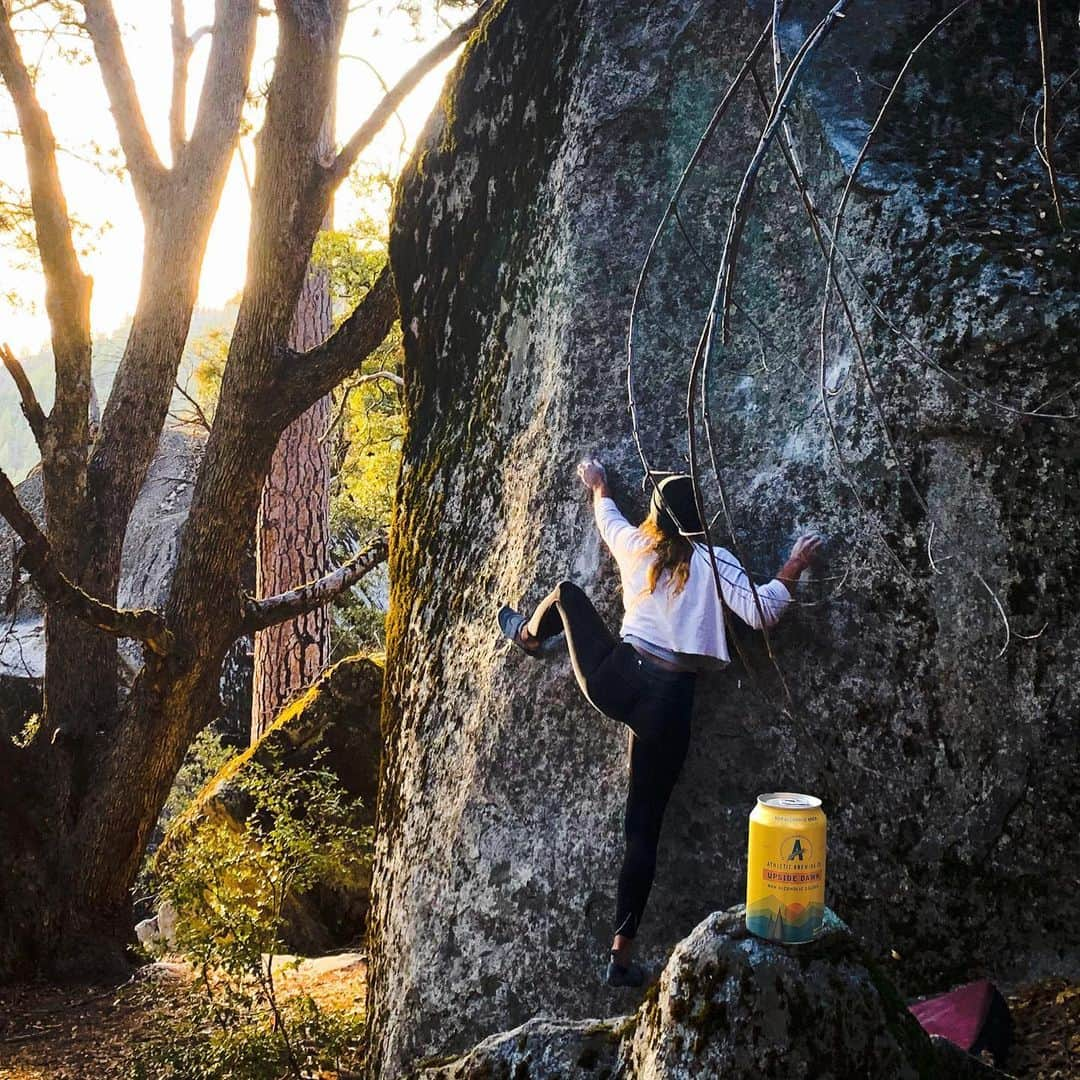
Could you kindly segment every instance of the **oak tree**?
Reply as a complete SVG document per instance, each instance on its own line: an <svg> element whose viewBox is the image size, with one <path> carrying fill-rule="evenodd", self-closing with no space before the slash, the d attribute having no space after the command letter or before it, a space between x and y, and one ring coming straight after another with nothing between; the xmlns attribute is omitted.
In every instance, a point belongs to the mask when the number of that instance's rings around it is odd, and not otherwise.
<svg viewBox="0 0 1080 1080"><path fill-rule="evenodd" d="M408 92L472 30L483 9L448 35L394 85L372 114L329 160L319 155L320 134L334 88L348 0L276 0L277 47L257 149L245 287L167 601L160 610L122 610L116 605L122 548L129 516L161 435L189 327L207 239L238 137L260 14L259 0L216 0L205 79L191 124L184 112L191 42L176 0L170 165L165 166L151 140L111 0L82 0L78 5L107 90L132 188L145 224L141 285L131 332L98 426L91 427L91 283L81 266L57 161L54 134L21 48L19 22L12 0L0 0L0 77L13 103L23 144L55 366L55 400L46 414L13 353L3 354L41 453L46 520L43 531L23 508L9 479L0 473L0 511L23 542L17 561L47 603L43 722L38 735L21 746L0 739L0 974L101 972L122 967L132 934L130 891L145 845L187 747L215 713L223 657L237 638L322 606L381 558L380 543L320 579L273 596L245 596L240 583L267 474L281 433L350 374L385 337L398 311L390 270L382 270L353 311L322 344L303 350L289 340L314 240L334 195L364 148ZM145 664L126 693L117 677L117 638L141 641Z"/></svg>

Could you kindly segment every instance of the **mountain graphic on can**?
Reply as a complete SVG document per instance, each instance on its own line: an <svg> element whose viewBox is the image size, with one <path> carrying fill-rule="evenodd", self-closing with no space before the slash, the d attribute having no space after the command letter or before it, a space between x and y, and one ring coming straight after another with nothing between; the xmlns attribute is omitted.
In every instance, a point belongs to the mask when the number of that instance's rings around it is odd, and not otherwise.
<svg viewBox="0 0 1080 1080"><path fill-rule="evenodd" d="M825 907L826 817L819 798L799 793L776 792L759 795L749 819L749 832L746 910L746 927L757 936L786 944L810 942L821 930Z"/></svg>

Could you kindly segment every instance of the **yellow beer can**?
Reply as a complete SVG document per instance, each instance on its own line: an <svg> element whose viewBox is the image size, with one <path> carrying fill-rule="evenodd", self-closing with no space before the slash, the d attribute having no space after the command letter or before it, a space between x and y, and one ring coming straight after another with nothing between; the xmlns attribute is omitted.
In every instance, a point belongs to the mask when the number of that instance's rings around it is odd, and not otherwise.
<svg viewBox="0 0 1080 1080"><path fill-rule="evenodd" d="M784 943L806 943L820 932L824 911L824 898L826 851L826 817L819 798L797 793L778 792L759 795L749 819L749 837L745 925L751 932L763 938Z"/></svg>

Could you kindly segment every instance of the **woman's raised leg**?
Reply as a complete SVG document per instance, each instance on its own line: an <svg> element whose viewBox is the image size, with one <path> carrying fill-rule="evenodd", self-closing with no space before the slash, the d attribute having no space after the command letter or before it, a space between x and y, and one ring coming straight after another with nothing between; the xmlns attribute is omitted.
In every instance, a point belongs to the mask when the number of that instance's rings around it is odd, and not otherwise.
<svg viewBox="0 0 1080 1080"><path fill-rule="evenodd" d="M529 635L541 641L555 636L560 632L565 632L570 657L579 686L585 691L586 682L617 645L617 640L582 589L569 580L563 580L538 604L526 626Z"/></svg>

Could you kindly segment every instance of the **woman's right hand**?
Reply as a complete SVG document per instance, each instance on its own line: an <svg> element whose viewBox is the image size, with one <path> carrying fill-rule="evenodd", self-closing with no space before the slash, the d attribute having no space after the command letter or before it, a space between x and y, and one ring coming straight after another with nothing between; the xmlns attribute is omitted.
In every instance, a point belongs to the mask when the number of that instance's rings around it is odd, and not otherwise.
<svg viewBox="0 0 1080 1080"><path fill-rule="evenodd" d="M795 541L788 562L798 564L800 573L811 566L820 557L824 541L821 536L813 533L808 533L802 535Z"/></svg>
<svg viewBox="0 0 1080 1080"><path fill-rule="evenodd" d="M606 484L606 473L602 464L594 459L586 459L577 466L577 475L584 485L591 490Z"/></svg>

